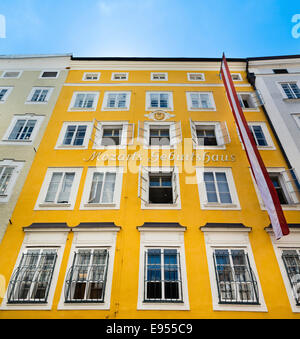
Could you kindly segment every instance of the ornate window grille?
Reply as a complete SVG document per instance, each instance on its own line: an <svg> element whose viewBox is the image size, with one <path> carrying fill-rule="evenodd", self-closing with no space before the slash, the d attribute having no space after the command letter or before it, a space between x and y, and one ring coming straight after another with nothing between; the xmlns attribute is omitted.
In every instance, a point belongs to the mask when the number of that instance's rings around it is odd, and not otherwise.
<svg viewBox="0 0 300 339"><path fill-rule="evenodd" d="M52 278L57 256L56 250L48 249L34 249L28 251L22 255L22 258L20 264L13 274L8 287L8 303L47 303L47 300Z"/></svg>
<svg viewBox="0 0 300 339"><path fill-rule="evenodd" d="M65 303L103 303L105 296L105 289L107 277L107 273L109 258L109 252L105 249L83 249L85 250L80 250L74 255L73 264L68 272L65 285Z"/></svg>
<svg viewBox="0 0 300 339"><path fill-rule="evenodd" d="M216 277L218 289L219 303L222 304L259 304L259 298L257 281L249 263L248 255L242 250L223 250L215 250L214 255L214 260Z"/></svg>
<svg viewBox="0 0 300 339"><path fill-rule="evenodd" d="M180 255L176 249L150 249L145 252L144 299L145 302L183 302L181 271L180 260Z"/></svg>
<svg viewBox="0 0 300 339"><path fill-rule="evenodd" d="M282 256L282 257L287 273L296 302L296 306L300 306L300 250L284 250Z"/></svg>

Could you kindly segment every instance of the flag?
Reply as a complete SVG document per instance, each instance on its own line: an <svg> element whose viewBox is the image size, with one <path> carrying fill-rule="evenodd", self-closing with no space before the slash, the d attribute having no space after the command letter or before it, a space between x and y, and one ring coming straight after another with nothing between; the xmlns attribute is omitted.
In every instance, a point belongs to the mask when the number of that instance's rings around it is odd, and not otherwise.
<svg viewBox="0 0 300 339"><path fill-rule="evenodd" d="M285 219L277 193L266 169L246 120L237 95L229 69L225 55L223 54L221 69L221 73L230 105L245 149L252 172L256 182L264 204L267 210L273 229L275 236L277 240L289 234L289 228Z"/></svg>

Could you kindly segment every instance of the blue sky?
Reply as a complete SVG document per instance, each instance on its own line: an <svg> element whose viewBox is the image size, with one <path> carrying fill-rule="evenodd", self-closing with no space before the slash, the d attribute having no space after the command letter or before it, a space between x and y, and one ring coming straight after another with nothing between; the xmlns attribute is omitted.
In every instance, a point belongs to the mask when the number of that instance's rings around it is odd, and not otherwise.
<svg viewBox="0 0 300 339"><path fill-rule="evenodd" d="M6 20L6 38L0 38L0 54L52 54L71 53L75 56L104 56L120 57L124 56L175 57L221 57L224 50L227 57L248 57L293 54L300 54L300 38L296 39L292 36L293 23L291 18L296 14L300 14L300 0L290 0L75 0L0 0L0 15L4 15Z"/></svg>

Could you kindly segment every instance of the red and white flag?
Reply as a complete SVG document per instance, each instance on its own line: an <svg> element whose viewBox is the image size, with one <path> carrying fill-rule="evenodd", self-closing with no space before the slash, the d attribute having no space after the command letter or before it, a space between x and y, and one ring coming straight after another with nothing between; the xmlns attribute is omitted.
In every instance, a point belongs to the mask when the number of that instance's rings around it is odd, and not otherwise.
<svg viewBox="0 0 300 339"><path fill-rule="evenodd" d="M289 228L282 210L280 202L277 193L266 169L256 145L255 141L251 133L239 101L234 85L225 56L224 54L221 67L221 73L230 105L246 152L250 165L264 204L268 212L275 236L277 240L289 234Z"/></svg>

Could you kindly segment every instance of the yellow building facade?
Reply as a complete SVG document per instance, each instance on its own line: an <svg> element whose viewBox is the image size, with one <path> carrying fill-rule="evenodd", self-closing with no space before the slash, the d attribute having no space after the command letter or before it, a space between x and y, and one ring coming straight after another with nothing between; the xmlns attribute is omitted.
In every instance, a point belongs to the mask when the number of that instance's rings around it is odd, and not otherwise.
<svg viewBox="0 0 300 339"><path fill-rule="evenodd" d="M278 241L274 238L269 219L251 174L250 169L219 74L220 59L138 59L72 58L68 77L63 87L30 171L0 247L1 301L0 318L58 318L151 319L300 318L300 293L295 282L295 262L300 253L300 213L297 194L287 186L287 164L255 92L247 80L246 63L238 59L230 59L229 64L242 107L265 164L281 197L283 209L291 231L290 235Z"/></svg>

